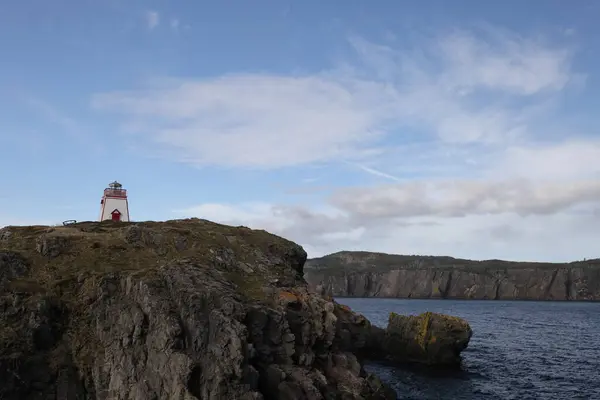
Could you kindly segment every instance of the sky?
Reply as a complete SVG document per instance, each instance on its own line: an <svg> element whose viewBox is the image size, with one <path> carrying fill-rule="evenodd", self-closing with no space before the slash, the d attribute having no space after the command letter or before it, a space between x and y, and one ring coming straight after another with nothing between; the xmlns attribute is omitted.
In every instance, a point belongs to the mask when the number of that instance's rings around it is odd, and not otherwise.
<svg viewBox="0 0 600 400"><path fill-rule="evenodd" d="M128 189L131 219L139 221L195 217L270 231L303 245L311 258L346 249L404 254L445 255L475 259L566 261L600 257L600 25L600 3L592 0L466 1L255 0L251 1L81 0L5 1L0 7L0 172L0 225L57 224L65 220L96 220L103 190L114 179Z"/></svg>

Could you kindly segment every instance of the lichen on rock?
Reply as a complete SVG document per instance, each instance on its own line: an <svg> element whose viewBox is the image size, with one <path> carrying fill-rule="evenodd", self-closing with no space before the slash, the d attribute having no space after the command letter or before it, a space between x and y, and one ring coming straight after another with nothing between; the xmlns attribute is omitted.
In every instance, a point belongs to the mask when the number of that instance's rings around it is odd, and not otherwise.
<svg viewBox="0 0 600 400"><path fill-rule="evenodd" d="M406 316L390 313L388 324L382 344L383 351L393 360L403 362L415 362L435 366L455 366L461 363L461 352L466 349L472 335L472 330L468 322L460 318L443 314L426 312L417 316Z"/></svg>

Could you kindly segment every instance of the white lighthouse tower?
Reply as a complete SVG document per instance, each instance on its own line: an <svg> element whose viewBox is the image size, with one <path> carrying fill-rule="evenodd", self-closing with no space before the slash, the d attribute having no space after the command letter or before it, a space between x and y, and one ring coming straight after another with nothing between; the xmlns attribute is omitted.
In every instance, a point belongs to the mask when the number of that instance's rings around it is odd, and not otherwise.
<svg viewBox="0 0 600 400"><path fill-rule="evenodd" d="M107 220L127 222L130 220L128 207L127 192L119 182L115 181L110 183L108 188L105 189L101 202L100 222Z"/></svg>

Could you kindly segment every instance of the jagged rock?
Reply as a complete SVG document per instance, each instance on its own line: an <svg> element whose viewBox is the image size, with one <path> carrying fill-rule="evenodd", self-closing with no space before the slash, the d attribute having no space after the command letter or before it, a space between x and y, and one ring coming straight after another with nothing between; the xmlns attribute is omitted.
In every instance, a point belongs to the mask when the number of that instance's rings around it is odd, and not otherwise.
<svg viewBox="0 0 600 400"><path fill-rule="evenodd" d="M365 384L363 387L363 397L370 398L374 400L385 400L392 399L396 398L396 394L390 387L385 384L374 374L368 374L365 378Z"/></svg>
<svg viewBox="0 0 600 400"><path fill-rule="evenodd" d="M393 313L389 316L388 326L383 337L382 346L382 352L388 355L393 360L401 362L416 362L434 366L452 366L460 364L461 360L460 354L467 346L472 335L472 331L468 323L463 319L438 313L427 312L417 316L404 316Z"/></svg>
<svg viewBox="0 0 600 400"><path fill-rule="evenodd" d="M188 246L187 238L183 236L178 236L174 238L174 245L177 251L184 251Z"/></svg>
<svg viewBox="0 0 600 400"><path fill-rule="evenodd" d="M24 294L4 293L0 298L0 383L0 398L7 399L56 398L75 399L75 397L56 397L56 393L62 393L69 392L70 387L80 385L78 377L68 383L63 382L69 371L69 355L65 353L56 357L49 356L50 351L56 348L63 335L64 329L64 314L60 304L53 299L38 295L31 296ZM58 371L54 370L53 361L61 362L61 367Z"/></svg>
<svg viewBox="0 0 600 400"><path fill-rule="evenodd" d="M350 308L344 305L335 304L336 328L336 339L333 345L340 351L351 351L362 358L375 360L384 359L403 364L412 362L433 366L456 366L460 364L460 354L467 346L472 335L472 331L467 321L456 317L428 312L417 316L404 316L394 313L390 314L387 328L383 329L373 325L362 315L352 312Z"/></svg>
<svg viewBox="0 0 600 400"><path fill-rule="evenodd" d="M12 234L11 230L7 227L0 229L0 241L5 241L9 240L12 235Z"/></svg>
<svg viewBox="0 0 600 400"><path fill-rule="evenodd" d="M13 280L22 277L26 275L28 271L28 266L25 260L17 253L8 251L10 252L0 252L0 290L7 285Z"/></svg>
<svg viewBox="0 0 600 400"><path fill-rule="evenodd" d="M43 227L10 227L13 234L2 246L7 249L0 256L0 398L4 400L22 399L159 400L362 399L396 399L395 393L363 369L351 341L369 322L323 297L309 293L302 275L306 254L300 246L262 231L230 227L196 219L158 223L79 223L50 230ZM350 332L350 342L346 337L339 329Z"/></svg>
<svg viewBox="0 0 600 400"><path fill-rule="evenodd" d="M68 239L60 234L53 234L54 230L49 230L47 234L43 234L36 239L36 249L38 253L49 258L54 258L60 255L66 248L68 244Z"/></svg>
<svg viewBox="0 0 600 400"><path fill-rule="evenodd" d="M335 309L336 333L336 345L343 351L357 351L360 355L364 351L370 351L371 342L373 339L373 333L376 328L371 325L370 321L360 314L354 313L349 307L342 305L336 303Z"/></svg>
<svg viewBox="0 0 600 400"><path fill-rule="evenodd" d="M124 229L123 230L123 236L126 242L137 247L141 247L143 244L143 236L145 229L138 225L131 225Z"/></svg>

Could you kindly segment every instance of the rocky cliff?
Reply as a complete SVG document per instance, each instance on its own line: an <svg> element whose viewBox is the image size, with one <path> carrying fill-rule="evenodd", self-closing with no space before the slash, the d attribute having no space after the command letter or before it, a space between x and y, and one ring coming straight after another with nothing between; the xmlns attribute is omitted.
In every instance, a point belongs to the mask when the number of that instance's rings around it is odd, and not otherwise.
<svg viewBox="0 0 600 400"><path fill-rule="evenodd" d="M300 246L265 232L219 225L203 220L183 220L166 222L124 223L80 223L62 227L8 227L0 230L0 399L120 400L265 399L395 399L396 395L374 376L365 373L356 355L366 345L370 324L366 319L323 297L309 293L302 275L306 254Z"/></svg>
<svg viewBox="0 0 600 400"><path fill-rule="evenodd" d="M498 260L475 261L443 257L404 256L364 252L340 252L320 258L308 260L305 267L305 276L311 290L332 296L348 297L436 298L459 299L537 300L600 300L600 259L589 260L562 264L556 263L538 263L510 262Z"/></svg>

